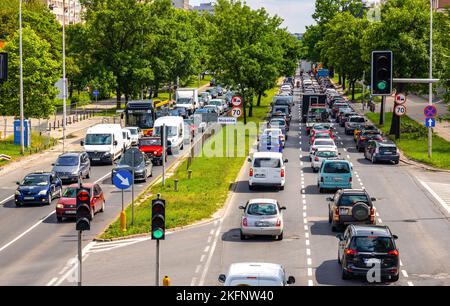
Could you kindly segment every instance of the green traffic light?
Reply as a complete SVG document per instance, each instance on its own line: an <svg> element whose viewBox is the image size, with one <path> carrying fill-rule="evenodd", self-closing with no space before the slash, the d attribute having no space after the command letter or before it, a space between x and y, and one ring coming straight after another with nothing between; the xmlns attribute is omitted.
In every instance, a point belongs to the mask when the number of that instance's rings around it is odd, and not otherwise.
<svg viewBox="0 0 450 306"><path fill-rule="evenodd" d="M380 83L379 81L377 85L378 89L382 90L386 89L387 83L385 81L381 81Z"/></svg>
<svg viewBox="0 0 450 306"><path fill-rule="evenodd" d="M157 230L153 231L153 237L157 239L158 239L162 238L164 233L163 232L161 229L155 229Z"/></svg>

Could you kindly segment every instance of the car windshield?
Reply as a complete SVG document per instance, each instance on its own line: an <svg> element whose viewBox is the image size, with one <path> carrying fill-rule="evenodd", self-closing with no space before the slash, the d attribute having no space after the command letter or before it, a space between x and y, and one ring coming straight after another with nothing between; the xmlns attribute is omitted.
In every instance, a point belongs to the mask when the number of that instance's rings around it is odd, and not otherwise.
<svg viewBox="0 0 450 306"><path fill-rule="evenodd" d="M144 159L143 155L140 151L132 150L126 150L119 162L119 165L123 165L132 166L133 164L133 152L134 154L134 165L136 166L142 163L143 159Z"/></svg>
<svg viewBox="0 0 450 306"><path fill-rule="evenodd" d="M127 129L129 130L131 135L137 135L138 134L137 129Z"/></svg>
<svg viewBox="0 0 450 306"><path fill-rule="evenodd" d="M249 206L247 210L247 214L250 215L265 215L263 216L272 215L277 215L277 209L276 204L270 203L251 203L253 204L249 204Z"/></svg>
<svg viewBox="0 0 450 306"><path fill-rule="evenodd" d="M331 138L330 134L328 133L316 133L315 136L315 138Z"/></svg>
<svg viewBox="0 0 450 306"><path fill-rule="evenodd" d="M350 117L349 122L355 122L360 123L365 122L365 119L362 117Z"/></svg>
<svg viewBox="0 0 450 306"><path fill-rule="evenodd" d="M112 135L110 134L87 134L86 137L85 141L85 145L110 145L112 142Z"/></svg>
<svg viewBox="0 0 450 306"><path fill-rule="evenodd" d="M77 188L71 187L67 187L69 188L66 188L63 194L63 198L75 198L76 196Z"/></svg>
<svg viewBox="0 0 450 306"><path fill-rule="evenodd" d="M195 114L199 114L208 113L208 110L205 108L201 109L197 109L195 112Z"/></svg>
<svg viewBox="0 0 450 306"><path fill-rule="evenodd" d="M167 136L170 137L177 136L177 128L174 126L167 126L166 124ZM155 128L153 134L153 135L158 136L162 135L161 134L162 127L160 126L156 127Z"/></svg>
<svg viewBox="0 0 450 306"><path fill-rule="evenodd" d="M57 159L56 166L77 166L79 161L79 160L78 156L62 156Z"/></svg>
<svg viewBox="0 0 450 306"><path fill-rule="evenodd" d="M270 123L270 125L280 125L285 126L285 121L283 120L271 120Z"/></svg>
<svg viewBox="0 0 450 306"><path fill-rule="evenodd" d="M337 157L338 155L336 151L317 151L316 154L316 156L320 157L325 158Z"/></svg>
<svg viewBox="0 0 450 306"><path fill-rule="evenodd" d="M347 162L330 162L325 164L323 172L326 173L350 173L350 168Z"/></svg>
<svg viewBox="0 0 450 306"><path fill-rule="evenodd" d="M369 202L367 195L361 194L357 195L345 194L341 196L341 197L339 205L342 206L352 206L356 203L358 202L362 202L368 204Z"/></svg>
<svg viewBox="0 0 450 306"><path fill-rule="evenodd" d="M280 168L281 166L281 162L279 158L255 158L253 165L253 167L258 168Z"/></svg>
<svg viewBox="0 0 450 306"><path fill-rule="evenodd" d="M359 252L382 253L386 253L390 251L394 250L394 245L393 240L389 237L365 236L359 236L353 238L350 245L350 248L358 251Z"/></svg>
<svg viewBox="0 0 450 306"><path fill-rule="evenodd" d="M144 139L140 139L139 141L139 145L142 146L161 146L161 140L158 136L158 138Z"/></svg>
<svg viewBox="0 0 450 306"><path fill-rule="evenodd" d="M333 141L319 140L315 140L314 142L314 146L321 146L319 145L328 146L333 146L335 145Z"/></svg>
<svg viewBox="0 0 450 306"><path fill-rule="evenodd" d="M188 98L178 98L176 102L178 104L192 104L193 100L194 99Z"/></svg>
<svg viewBox="0 0 450 306"><path fill-rule="evenodd" d="M220 101L215 100L217 101L211 101L210 104L212 105L221 106L222 104L222 102Z"/></svg>
<svg viewBox="0 0 450 306"><path fill-rule="evenodd" d="M25 186L45 186L49 184L49 176L47 175L32 175L30 176L26 176L23 180L20 185Z"/></svg>

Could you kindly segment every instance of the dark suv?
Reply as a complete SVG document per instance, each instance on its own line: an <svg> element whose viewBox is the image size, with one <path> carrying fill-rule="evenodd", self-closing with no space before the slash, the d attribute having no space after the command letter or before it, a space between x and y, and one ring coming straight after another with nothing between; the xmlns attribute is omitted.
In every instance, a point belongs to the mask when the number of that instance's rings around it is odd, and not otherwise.
<svg viewBox="0 0 450 306"><path fill-rule="evenodd" d="M360 152L364 152L368 142L372 140L373 141L381 141L384 139L383 138L379 131L365 130L363 130L360 134L357 140L356 145L356 149Z"/></svg>
<svg viewBox="0 0 450 306"><path fill-rule="evenodd" d="M394 142L388 140L378 141L370 140L367 145L364 152L364 157L374 163L381 161L387 161L392 162L398 165L400 156L399 157L399 152Z"/></svg>
<svg viewBox="0 0 450 306"><path fill-rule="evenodd" d="M90 178L91 170L91 166L89 157L86 152L67 152L69 153L64 153L59 156L56 162L52 164L53 168L52 171L54 171L59 178L64 182L76 182L82 178Z"/></svg>
<svg viewBox="0 0 450 306"><path fill-rule="evenodd" d="M375 209L372 202L376 201L376 198L371 198L365 189L339 189L333 197L328 197L329 216L328 220L332 227L332 231L336 231L340 227L350 224L355 224L359 223L366 224L376 224L375 215Z"/></svg>
<svg viewBox="0 0 450 306"><path fill-rule="evenodd" d="M346 280L354 276L366 276L368 281L384 281L388 279L393 282L398 281L400 264L399 252L394 241L399 238L392 234L389 228L385 226L349 225L343 234L339 234L336 236L339 240L338 251L338 261L341 265L342 269L342 279ZM379 280L376 277L378 272L380 277Z"/></svg>

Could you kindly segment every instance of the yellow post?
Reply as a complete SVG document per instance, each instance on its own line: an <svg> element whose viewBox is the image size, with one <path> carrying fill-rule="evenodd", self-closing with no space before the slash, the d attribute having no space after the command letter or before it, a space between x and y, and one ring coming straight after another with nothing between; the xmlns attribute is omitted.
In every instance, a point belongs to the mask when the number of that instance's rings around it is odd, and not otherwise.
<svg viewBox="0 0 450 306"><path fill-rule="evenodd" d="M166 275L163 279L163 286L170 286L170 278L167 276Z"/></svg>
<svg viewBox="0 0 450 306"><path fill-rule="evenodd" d="M126 227L126 215L124 211L121 211L120 218L120 226L122 231L126 231L127 230Z"/></svg>

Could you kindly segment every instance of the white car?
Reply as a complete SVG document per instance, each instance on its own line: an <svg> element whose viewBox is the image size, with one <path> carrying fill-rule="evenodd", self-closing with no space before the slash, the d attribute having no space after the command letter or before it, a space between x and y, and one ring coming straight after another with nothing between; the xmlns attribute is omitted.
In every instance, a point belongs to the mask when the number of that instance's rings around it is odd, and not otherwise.
<svg viewBox="0 0 450 306"><path fill-rule="evenodd" d="M286 169L284 164L288 162L288 160L283 158L282 153L276 152L255 152L252 158L248 158L248 160L251 164L249 171L249 189L253 190L256 185L265 186L277 186L280 190L284 190Z"/></svg>
<svg viewBox="0 0 450 306"><path fill-rule="evenodd" d="M207 105L202 108L207 109L213 109L215 113L219 114L219 115L221 114L220 111L219 107L216 105Z"/></svg>
<svg viewBox="0 0 450 306"><path fill-rule="evenodd" d="M279 128L266 128L263 132L262 134L265 135L269 135L273 137L280 137L282 142L283 148L285 147L285 142L286 138L284 134L283 134L281 129Z"/></svg>
<svg viewBox="0 0 450 306"><path fill-rule="evenodd" d="M143 134L139 127L127 127L123 129L125 129L129 130L131 135L131 141L132 145L138 145L139 141L139 140L143 135Z"/></svg>
<svg viewBox="0 0 450 306"><path fill-rule="evenodd" d="M255 236L262 235L275 237L278 241L283 239L284 224L282 211L287 208L280 206L277 200L264 198L260 198L258 199L253 199L247 202L246 206L239 206L239 209L243 209L243 214L241 218L241 223L240 236L241 240L245 240L249 236Z"/></svg>
<svg viewBox="0 0 450 306"><path fill-rule="evenodd" d="M335 150L331 148L325 147L320 147L315 150L315 151L312 157L311 162L311 167L315 173L319 170L322 164L323 160L334 159L340 158L339 157L340 153L339 153Z"/></svg>
<svg viewBox="0 0 450 306"><path fill-rule="evenodd" d="M332 148L332 149L337 151L337 147L333 139L316 139L310 147L309 153L310 161L312 160L312 157L315 151L319 148L327 147L328 148Z"/></svg>
<svg viewBox="0 0 450 306"><path fill-rule="evenodd" d="M212 99L209 103L208 105L213 105L217 106L218 110L218 113L221 114L225 112L225 106L224 108L225 100L221 99Z"/></svg>
<svg viewBox="0 0 450 306"><path fill-rule="evenodd" d="M295 278L292 276L287 277L282 265L270 263L260 263L246 262L244 263L235 263L231 264L226 275L222 274L218 277L219 282L224 284L224 286L287 286L295 283Z"/></svg>

